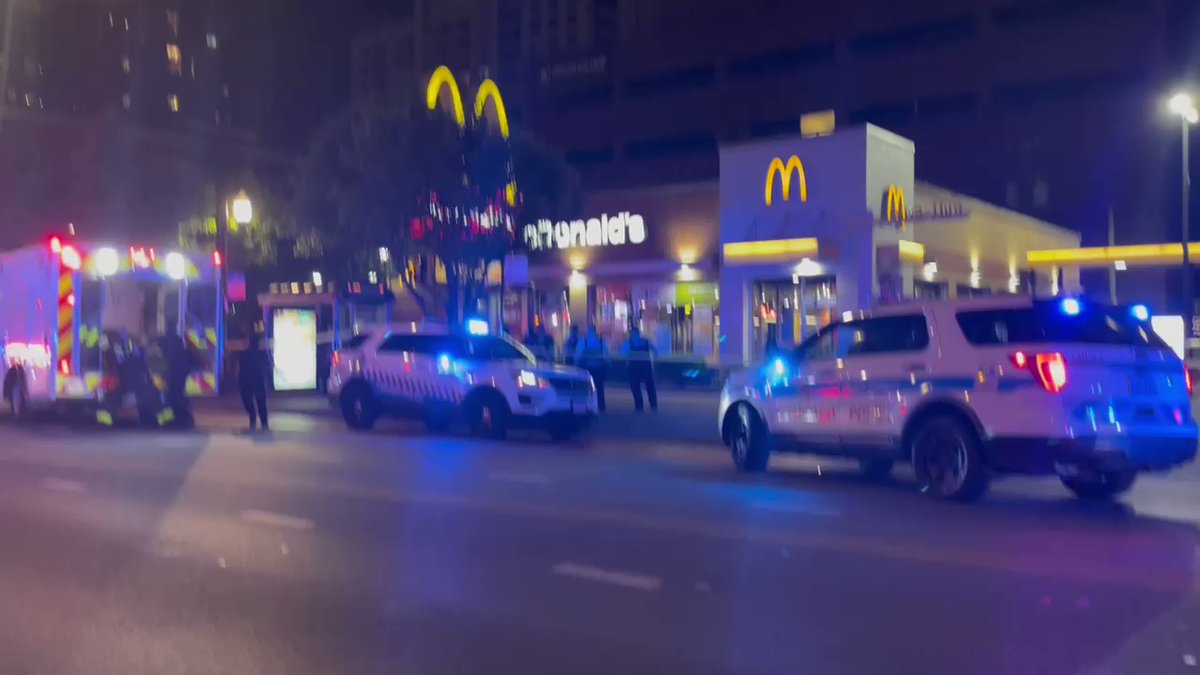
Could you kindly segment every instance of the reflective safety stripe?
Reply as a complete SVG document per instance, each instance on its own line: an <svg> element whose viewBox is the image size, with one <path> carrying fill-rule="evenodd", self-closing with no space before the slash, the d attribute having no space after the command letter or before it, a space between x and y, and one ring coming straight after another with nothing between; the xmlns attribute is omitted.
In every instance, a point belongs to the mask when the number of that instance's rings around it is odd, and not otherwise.
<svg viewBox="0 0 1200 675"><path fill-rule="evenodd" d="M391 372L379 370L364 370L364 376L368 381L379 386L386 393L416 399L433 399L450 402L460 402L463 398L462 384L458 381L448 378L442 381L428 381L420 378L408 377Z"/></svg>
<svg viewBox="0 0 1200 675"><path fill-rule="evenodd" d="M114 421L112 416L107 410L98 410L96 413L96 419L99 424L106 426L112 426Z"/></svg>

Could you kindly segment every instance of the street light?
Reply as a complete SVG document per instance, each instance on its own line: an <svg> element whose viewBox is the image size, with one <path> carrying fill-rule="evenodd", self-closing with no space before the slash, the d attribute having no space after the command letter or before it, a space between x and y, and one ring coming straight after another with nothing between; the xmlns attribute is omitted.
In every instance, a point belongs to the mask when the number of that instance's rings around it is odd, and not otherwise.
<svg viewBox="0 0 1200 675"><path fill-rule="evenodd" d="M1192 334L1194 303L1192 285L1190 253L1189 210L1190 175L1189 168L1189 125L1200 122L1200 114L1191 95L1181 92L1172 96L1168 102L1168 109L1180 118L1181 138L1181 206L1182 275L1183 273L1182 287L1184 303L1183 314L1185 330L1185 353Z"/></svg>
<svg viewBox="0 0 1200 675"><path fill-rule="evenodd" d="M244 191L238 193L233 199L230 206L230 210L234 221L240 225L246 225L250 223L253 217L253 207L251 201Z"/></svg>

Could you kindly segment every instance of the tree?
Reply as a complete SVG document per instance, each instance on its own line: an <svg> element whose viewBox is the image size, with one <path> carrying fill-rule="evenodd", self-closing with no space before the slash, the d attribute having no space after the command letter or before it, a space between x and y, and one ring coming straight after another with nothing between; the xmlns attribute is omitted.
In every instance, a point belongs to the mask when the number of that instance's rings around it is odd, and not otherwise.
<svg viewBox="0 0 1200 675"><path fill-rule="evenodd" d="M443 114L416 106L391 106L373 102L353 107L332 120L318 133L299 176L297 211L309 228L318 232L327 255L342 262L345 274L358 274L377 263L379 248L386 248L401 280L427 318L439 299L448 321L457 321L461 309L482 295L487 267L518 247L518 224L530 217L561 213L575 205L578 182L564 161L529 137L504 138L484 125L461 129ZM444 271L446 284L439 290L431 281L439 264Z"/></svg>
<svg viewBox="0 0 1200 675"><path fill-rule="evenodd" d="M246 192L253 204L253 217L248 225L239 224L227 215L229 265L239 268L277 264L281 257L287 255L298 258L311 258L320 254L319 243L313 233L300 230L292 211L293 201L285 194L282 186L269 184L251 171L242 171L229 183ZM216 214L217 204L211 187L197 181L190 216L179 223L179 242L186 251L212 251L216 245L217 225Z"/></svg>

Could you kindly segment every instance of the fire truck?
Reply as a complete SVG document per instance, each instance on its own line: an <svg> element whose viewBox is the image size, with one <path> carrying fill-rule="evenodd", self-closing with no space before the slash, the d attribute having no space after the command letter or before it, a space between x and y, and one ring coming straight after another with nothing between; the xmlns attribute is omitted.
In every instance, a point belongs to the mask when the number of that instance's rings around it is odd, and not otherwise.
<svg viewBox="0 0 1200 675"><path fill-rule="evenodd" d="M220 286L221 255L197 256L174 251L166 252L143 246L118 246L53 237L47 242L0 254L0 363L4 363L3 400L17 419L39 409L96 411L121 407L122 401L105 401L105 394L117 388L110 355L117 345L142 345L150 355L156 339L174 326L200 364L189 376L187 391L190 396L215 396L223 362L224 301ZM157 388L163 389L162 370L148 358Z"/></svg>

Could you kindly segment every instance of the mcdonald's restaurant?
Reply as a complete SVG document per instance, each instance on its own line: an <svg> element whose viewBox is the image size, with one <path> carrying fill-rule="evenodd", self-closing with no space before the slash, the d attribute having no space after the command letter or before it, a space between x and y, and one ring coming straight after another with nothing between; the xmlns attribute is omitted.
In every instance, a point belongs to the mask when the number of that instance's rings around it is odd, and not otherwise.
<svg viewBox="0 0 1200 675"><path fill-rule="evenodd" d="M654 341L660 354L726 366L757 360L771 344L787 347L847 312L903 301L998 294L1047 294L1078 291L1078 271L1028 267L1028 251L1079 248L1080 236L1075 232L914 179L917 149L912 141L873 125L858 125L820 136L796 135L721 146L718 181L590 192L578 219L525 224L522 235L529 250L530 307L504 316L532 315L562 343L570 326L593 322L610 345L619 345L633 324Z"/></svg>

